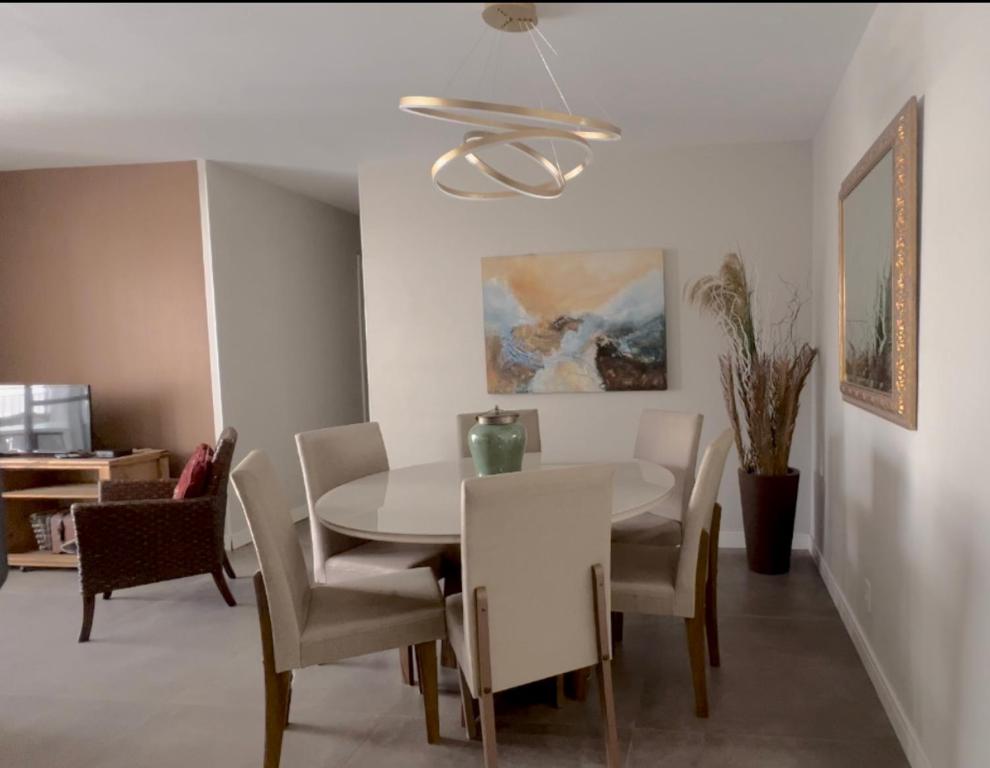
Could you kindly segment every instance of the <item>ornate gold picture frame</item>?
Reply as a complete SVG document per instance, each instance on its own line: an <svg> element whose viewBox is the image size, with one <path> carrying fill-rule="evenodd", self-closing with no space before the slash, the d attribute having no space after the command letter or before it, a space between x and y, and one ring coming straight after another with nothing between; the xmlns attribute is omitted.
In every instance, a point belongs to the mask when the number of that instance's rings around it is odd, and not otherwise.
<svg viewBox="0 0 990 768"><path fill-rule="evenodd" d="M840 386L844 400L909 429L917 429L918 214L918 99L911 98L841 184L839 196L839 221L840 317L839 340Z"/></svg>

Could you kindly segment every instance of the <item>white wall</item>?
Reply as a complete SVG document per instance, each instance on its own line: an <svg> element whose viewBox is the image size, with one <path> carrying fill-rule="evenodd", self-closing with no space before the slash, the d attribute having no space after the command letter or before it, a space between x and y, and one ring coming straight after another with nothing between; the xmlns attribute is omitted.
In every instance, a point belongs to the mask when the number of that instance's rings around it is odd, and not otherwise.
<svg viewBox="0 0 990 768"><path fill-rule="evenodd" d="M990 417L987 297L990 281L987 217L990 210L990 44L990 7L955 5L879 5L814 142L814 246L817 336L823 352L816 395L816 462L825 482L815 526L826 578L864 655L913 765L946 768L990 766L990 605L985 589L990 582L990 502L983 482L990 470L986 445ZM912 433L841 401L838 385L838 344L837 194L842 179L912 94L923 100L920 253L920 356L918 430ZM871 601L866 600L866 582L871 583Z"/></svg>
<svg viewBox="0 0 990 768"><path fill-rule="evenodd" d="M240 432L236 461L252 449L263 449L270 455L285 485L290 501L297 509L306 503L293 435L299 431L364 420L363 408L358 276L359 229L357 216L279 187L219 163L201 163L204 224L207 240L207 269L212 283L213 351L218 423L233 426ZM233 498L228 509L228 533L236 544L247 541L246 526L239 504Z"/></svg>
<svg viewBox="0 0 990 768"><path fill-rule="evenodd" d="M366 326L371 418L381 422L393 466L456 457L455 413L499 406L539 408L545 453L586 460L630 457L639 413L647 407L702 411L706 417L704 441L727 426L716 360L722 342L713 323L681 303L684 282L717 268L725 252L739 248L758 269L765 288L782 296L777 276L810 289L810 146L793 143L699 147L642 154L622 144L600 148L594 166L557 201L514 200L481 203L452 200L433 189L428 175L431 158L422 156L359 169L366 305ZM491 396L486 393L479 259L484 256L569 250L610 250L657 247L665 249L670 390L664 392ZM735 462L731 464L722 487L727 542L742 543ZM810 419L807 412L801 418L792 459L797 467L810 471ZM809 531L810 482L803 482L797 531ZM803 329L810 335L810 312Z"/></svg>

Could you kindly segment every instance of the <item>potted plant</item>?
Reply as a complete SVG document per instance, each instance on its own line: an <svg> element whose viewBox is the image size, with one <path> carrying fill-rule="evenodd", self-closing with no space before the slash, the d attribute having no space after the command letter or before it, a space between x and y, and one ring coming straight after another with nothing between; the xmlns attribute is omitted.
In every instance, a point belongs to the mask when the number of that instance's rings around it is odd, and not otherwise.
<svg viewBox="0 0 990 768"><path fill-rule="evenodd" d="M685 287L687 300L715 318L728 340L727 350L719 357L722 388L740 462L739 479L749 569L758 573L777 574L789 571L800 472L788 463L802 389L817 355L817 349L794 338L795 326L803 303L796 293L791 297L786 316L779 322L762 327L754 321L754 298L742 259L735 253L726 256L717 274L704 276Z"/></svg>
<svg viewBox="0 0 990 768"><path fill-rule="evenodd" d="M6 580L8 571L7 554L7 539L5 527L5 511L0 505L0 586L2 586Z"/></svg>

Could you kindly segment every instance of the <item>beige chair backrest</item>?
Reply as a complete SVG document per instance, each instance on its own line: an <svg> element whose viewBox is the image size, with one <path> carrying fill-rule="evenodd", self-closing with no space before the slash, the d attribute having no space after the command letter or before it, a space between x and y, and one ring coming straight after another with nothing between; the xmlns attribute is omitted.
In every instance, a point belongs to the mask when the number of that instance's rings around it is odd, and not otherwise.
<svg viewBox="0 0 990 768"><path fill-rule="evenodd" d="M301 546L292 521L290 508L275 469L267 455L255 449L231 472L231 482L245 512L264 580L271 618L276 671L298 668L300 664L300 638L307 619L311 589Z"/></svg>
<svg viewBox="0 0 990 768"><path fill-rule="evenodd" d="M696 571L702 533L710 531L713 513L728 453L733 443L732 430L726 430L705 448L687 512L683 521L683 535L675 584L675 615L689 617L694 616Z"/></svg>
<svg viewBox="0 0 990 768"><path fill-rule="evenodd" d="M662 465L674 472L675 476L682 485L681 502L682 519L694 486L698 452L704 415L654 409L646 409L641 413L634 451L634 458Z"/></svg>
<svg viewBox="0 0 990 768"><path fill-rule="evenodd" d="M330 530L316 517L315 506L321 496L340 485L371 474L387 471L389 467L388 457L379 425L373 422L326 428L297 434L295 438L303 475L309 516L314 558L314 576L319 583L325 581L325 563L328 558L359 545L362 541Z"/></svg>
<svg viewBox="0 0 990 768"><path fill-rule="evenodd" d="M522 409L517 411L520 415L519 421L525 428L527 437L525 451L527 453L541 453L541 442L538 409ZM468 440L468 432L475 425L477 416L485 412L459 413L457 418L458 428L458 434L460 453L463 458L471 457Z"/></svg>
<svg viewBox="0 0 990 768"><path fill-rule="evenodd" d="M613 468L605 464L507 474L466 480L462 487L462 579L465 609L465 645L469 659L464 673L478 692L478 654L475 601L476 590L483 586L487 594L490 634L490 653L493 691L497 691L599 663L591 567L600 563L606 576L605 597L609 596L610 544Z"/></svg>

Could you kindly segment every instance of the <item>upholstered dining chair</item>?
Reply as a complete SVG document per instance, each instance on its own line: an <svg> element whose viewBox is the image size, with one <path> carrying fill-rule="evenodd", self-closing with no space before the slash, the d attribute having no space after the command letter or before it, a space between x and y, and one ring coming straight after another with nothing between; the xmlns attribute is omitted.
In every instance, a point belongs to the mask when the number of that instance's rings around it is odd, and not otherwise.
<svg viewBox="0 0 990 768"><path fill-rule="evenodd" d="M675 480L674 490L654 509L613 526L612 539L617 542L673 546L681 543L682 521L694 485L698 452L704 416L700 414L644 408L640 416L634 451L634 458L662 465L673 473ZM623 634L622 613L614 613L612 617L613 642L621 642Z"/></svg>
<svg viewBox="0 0 990 768"><path fill-rule="evenodd" d="M520 414L519 420L525 428L527 437L525 449L527 453L541 453L541 441L538 409L520 409L516 411ZM459 413L457 419L458 437L460 454L462 458L471 458L468 439L469 430L476 424L476 417L485 412Z"/></svg>
<svg viewBox="0 0 990 768"><path fill-rule="evenodd" d="M708 562L711 557L712 526L719 509L716 500L727 456L733 441L732 432L727 429L706 448L683 522L682 543L677 547L614 542L612 548L611 594L613 612L683 617L685 621L695 697L695 712L698 717L708 717L708 703L705 664L706 629L710 660L714 667L719 663L717 618L714 604L716 585L708 569Z"/></svg>
<svg viewBox="0 0 990 768"><path fill-rule="evenodd" d="M475 700L480 700L480 726L486 768L494 768L497 762L493 695L499 691L591 666L597 667L608 765L615 768L619 763L611 671L608 611L610 526L613 468L606 466L583 466L467 479L462 485L462 541L463 592L446 597L447 633L460 669L465 722L470 736L477 739L478 727Z"/></svg>
<svg viewBox="0 0 990 768"><path fill-rule="evenodd" d="M356 578L331 584L312 584L279 479L267 455L255 449L233 470L231 479L243 507L261 567L254 577L261 635L266 705L264 768L278 768L284 731L289 721L293 670L395 648L415 646L421 676L428 743L439 741L436 641L445 635L443 601L433 574L429 567Z"/></svg>
<svg viewBox="0 0 990 768"><path fill-rule="evenodd" d="M613 541L632 543L667 545L679 545L681 538L681 522L693 488L703 419L704 415L645 408L640 417L633 458L662 465L673 473L675 480L674 490L656 509L615 525L612 534Z"/></svg>
<svg viewBox="0 0 990 768"><path fill-rule="evenodd" d="M108 600L116 590L201 574L211 574L219 592L229 606L235 606L236 602L224 577L224 571L232 579L235 575L224 549L224 532L227 508L228 479L237 438L237 431L229 426L221 434L213 451L205 492L194 498L172 499L177 479L100 481L97 502L72 504L72 510L78 545L80 590L83 602L83 620L78 642L89 641L94 616L96 594Z"/></svg>
<svg viewBox="0 0 990 768"><path fill-rule="evenodd" d="M444 551L441 545L410 544L362 540L332 531L321 522L316 513L316 503L324 494L345 483L389 469L389 461L379 425L373 422L320 429L296 434L295 439L302 470L308 509L312 544L314 577L317 583L332 583L340 579L390 573L428 565L439 578ZM404 679L409 685L416 684L412 648L400 651L400 663Z"/></svg>
<svg viewBox="0 0 990 768"><path fill-rule="evenodd" d="M538 409L517 409L519 421L524 427L526 434L525 453L538 453L542 451ZM461 591L460 576L460 554L457 548L449 548L445 555L445 565L444 592L446 596ZM477 416L487 412L477 412L461 413L457 415L458 446L461 458L470 458L469 437L470 430L477 422ZM442 649L442 663L448 667L456 665L449 643L444 643Z"/></svg>

